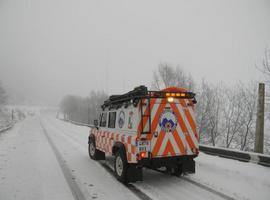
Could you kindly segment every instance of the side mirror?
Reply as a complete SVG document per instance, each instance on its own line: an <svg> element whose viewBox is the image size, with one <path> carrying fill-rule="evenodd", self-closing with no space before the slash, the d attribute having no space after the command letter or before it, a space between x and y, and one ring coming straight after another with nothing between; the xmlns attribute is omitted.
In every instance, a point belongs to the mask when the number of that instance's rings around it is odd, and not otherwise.
<svg viewBox="0 0 270 200"><path fill-rule="evenodd" d="M97 127L98 127L99 124L97 119L95 119L94 122L94 126Z"/></svg>

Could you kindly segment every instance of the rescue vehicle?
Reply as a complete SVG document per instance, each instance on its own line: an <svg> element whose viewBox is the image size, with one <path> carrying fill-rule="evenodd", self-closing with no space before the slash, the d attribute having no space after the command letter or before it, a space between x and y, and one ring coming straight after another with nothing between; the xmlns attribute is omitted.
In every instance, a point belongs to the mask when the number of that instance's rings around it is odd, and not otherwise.
<svg viewBox="0 0 270 200"><path fill-rule="evenodd" d="M170 87L160 91L148 91L147 87L140 86L123 95L113 95L101 105L102 111L99 120L94 120L95 127L90 130L88 141L89 146L88 148L91 159L98 160L103 160L107 156L114 156L114 169L116 178L122 182L127 183L142 180L143 176L142 171L143 167L154 169L165 167L174 175L179 176L183 173L195 173L195 163L194 158L199 155L198 137L194 115L194 106L196 103L195 94L183 88Z"/></svg>

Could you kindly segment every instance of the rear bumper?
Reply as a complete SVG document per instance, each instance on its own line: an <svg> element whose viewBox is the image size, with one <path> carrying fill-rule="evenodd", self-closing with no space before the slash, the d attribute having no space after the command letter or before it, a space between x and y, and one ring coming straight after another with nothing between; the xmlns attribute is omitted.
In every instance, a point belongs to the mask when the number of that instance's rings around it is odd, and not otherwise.
<svg viewBox="0 0 270 200"><path fill-rule="evenodd" d="M196 155L186 155L182 156L166 157L150 158L146 158L139 161L138 164L143 167L154 168L152 169L163 167L173 167L181 165L182 167L183 172L188 172L195 173L195 163L194 158L198 156Z"/></svg>

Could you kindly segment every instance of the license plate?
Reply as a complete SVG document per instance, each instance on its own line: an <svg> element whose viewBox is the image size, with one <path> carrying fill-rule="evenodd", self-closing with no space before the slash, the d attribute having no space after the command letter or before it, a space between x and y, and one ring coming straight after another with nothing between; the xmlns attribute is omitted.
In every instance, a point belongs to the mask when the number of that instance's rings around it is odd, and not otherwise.
<svg viewBox="0 0 270 200"><path fill-rule="evenodd" d="M138 150L141 152L146 151L150 151L150 142L148 141L139 141L138 144Z"/></svg>
<svg viewBox="0 0 270 200"><path fill-rule="evenodd" d="M142 152L147 151L147 147L139 147L139 152Z"/></svg>
<svg viewBox="0 0 270 200"><path fill-rule="evenodd" d="M146 141L140 141L138 142L138 146L140 146L149 145L149 141L145 140Z"/></svg>

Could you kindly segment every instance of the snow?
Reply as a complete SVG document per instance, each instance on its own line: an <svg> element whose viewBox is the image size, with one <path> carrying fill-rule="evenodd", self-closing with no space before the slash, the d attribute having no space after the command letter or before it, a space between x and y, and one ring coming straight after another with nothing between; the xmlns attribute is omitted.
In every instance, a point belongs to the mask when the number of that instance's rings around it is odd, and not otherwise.
<svg viewBox="0 0 270 200"><path fill-rule="evenodd" d="M5 200L14 199L74 199L72 193L54 152L47 139L40 124L40 121L59 152L79 188L87 199L101 199L134 200L139 198L129 190L129 189L119 182L97 162L89 159L87 148L87 143L89 128L75 125L53 118L56 116L43 115L39 116L29 117L23 121L16 124L14 128L0 135L0 198ZM196 174L186 176L187 178L208 186L212 188L236 199L270 199L270 168L251 163L247 163L208 155L201 153L196 160ZM144 172L144 181L135 183L136 187L153 199L186 199L222 199L222 198L189 182L182 178L174 177L151 170L146 169Z"/></svg>
<svg viewBox="0 0 270 200"><path fill-rule="evenodd" d="M0 107L0 132L11 124L12 120L11 122L11 115L7 109L4 109Z"/></svg>
<svg viewBox="0 0 270 200"><path fill-rule="evenodd" d="M64 179L63 175L54 155L45 137L39 124L39 120L36 118L29 118L24 121L19 123L12 129L1 135L0 140L0 184L0 199L6 200L13 199L23 199L27 200L36 199L56 199L54 200L62 199L71 200L73 197Z"/></svg>
<svg viewBox="0 0 270 200"><path fill-rule="evenodd" d="M205 154L201 152L199 156L196 160L197 168L196 174L190 176L191 180L192 179L210 186L215 189L220 191L226 194L229 194L237 199L270 199L270 168L251 163L242 162Z"/></svg>
<svg viewBox="0 0 270 200"><path fill-rule="evenodd" d="M88 144L88 138L89 128L85 127L80 127L57 120L53 119L43 119L42 121L44 125L48 132L53 133L49 136L51 136L59 149L63 154L64 159L66 160L67 164L73 172L80 185L85 185L86 195L91 197L94 196L98 197L100 199L108 199L117 200L122 199L126 200L131 199L139 199L119 182L103 168L102 168L98 162L89 159L87 148Z"/></svg>

